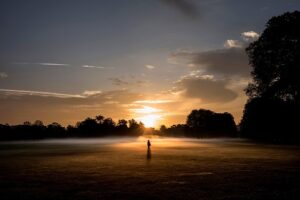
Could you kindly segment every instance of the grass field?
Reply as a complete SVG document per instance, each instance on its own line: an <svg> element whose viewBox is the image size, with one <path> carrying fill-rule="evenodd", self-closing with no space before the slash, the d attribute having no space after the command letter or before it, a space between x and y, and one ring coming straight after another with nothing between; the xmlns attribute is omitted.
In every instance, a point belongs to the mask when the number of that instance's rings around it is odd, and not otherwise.
<svg viewBox="0 0 300 200"><path fill-rule="evenodd" d="M146 148L146 138L85 139L51 140L37 142L26 142L0 143L0 200L11 199L300 199L300 148L296 147L256 144L242 140L224 139L208 139L204 140L188 139L152 138L152 147L149 153Z"/></svg>

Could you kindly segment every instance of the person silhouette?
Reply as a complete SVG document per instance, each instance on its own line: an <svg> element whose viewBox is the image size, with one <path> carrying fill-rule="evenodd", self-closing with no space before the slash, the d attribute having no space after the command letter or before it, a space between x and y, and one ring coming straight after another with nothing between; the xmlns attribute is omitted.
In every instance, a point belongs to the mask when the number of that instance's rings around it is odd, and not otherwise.
<svg viewBox="0 0 300 200"><path fill-rule="evenodd" d="M150 161L152 156L151 153L151 148L148 148L147 151L147 160Z"/></svg>
<svg viewBox="0 0 300 200"><path fill-rule="evenodd" d="M150 140L147 140L147 148L148 146L147 151L147 160L150 161L152 156L151 155L151 144Z"/></svg>

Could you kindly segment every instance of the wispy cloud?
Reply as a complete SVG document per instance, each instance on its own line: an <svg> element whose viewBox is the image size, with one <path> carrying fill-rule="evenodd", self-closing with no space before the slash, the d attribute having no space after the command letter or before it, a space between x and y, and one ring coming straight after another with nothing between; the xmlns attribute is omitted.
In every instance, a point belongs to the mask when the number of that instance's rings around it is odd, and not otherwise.
<svg viewBox="0 0 300 200"><path fill-rule="evenodd" d="M35 62L14 62L11 64L18 65L34 65L47 66L51 66L56 67L54 66L60 67L64 67L71 66L71 64L61 63L44 62L37 62L39 63ZM85 69L89 68L102 69L114 69L114 67L105 67L101 66L91 65L84 64L84 65L77 66L78 67L83 68L87 68ZM75 65L73 67L77 67Z"/></svg>
<svg viewBox="0 0 300 200"><path fill-rule="evenodd" d="M242 48L243 46L243 45L240 41L236 40L229 39L225 41L224 46L226 48Z"/></svg>
<svg viewBox="0 0 300 200"><path fill-rule="evenodd" d="M47 66L51 66L56 67L54 66L60 67L64 67L71 66L71 64L61 63L44 62L37 62L39 63L33 62L14 62L11 64L18 65L36 65ZM114 69L114 67L107 67L92 65L85 64L83 65L77 66L78 67L83 68L87 68L85 69L89 68L102 69ZM75 64L73 67L76 67L76 66Z"/></svg>
<svg viewBox="0 0 300 200"><path fill-rule="evenodd" d="M32 63L35 64L46 66L69 66L69 64L55 63Z"/></svg>
<svg viewBox="0 0 300 200"><path fill-rule="evenodd" d="M106 67L101 66L87 65L82 65L83 68L92 68L103 69Z"/></svg>
<svg viewBox="0 0 300 200"><path fill-rule="evenodd" d="M241 33L242 38L246 41L249 41L258 39L259 36L261 36L257 33L253 31L249 31Z"/></svg>
<svg viewBox="0 0 300 200"><path fill-rule="evenodd" d="M70 64L60 63L44 62L12 62L12 64L17 65L34 65L49 66L70 66Z"/></svg>
<svg viewBox="0 0 300 200"><path fill-rule="evenodd" d="M103 92L101 91L95 90L91 91L87 90L83 92L84 97L85 96L89 96L93 95L100 94Z"/></svg>
<svg viewBox="0 0 300 200"><path fill-rule="evenodd" d="M171 103L175 101L173 100L139 100L132 103L141 104L160 104Z"/></svg>
<svg viewBox="0 0 300 200"><path fill-rule="evenodd" d="M146 68L151 70L155 68L155 66L151 65L145 65Z"/></svg>
<svg viewBox="0 0 300 200"><path fill-rule="evenodd" d="M0 94L5 95L13 95L20 96L25 95L36 96L47 97L66 98L86 98L95 95L102 94L102 91L96 90L92 91L88 90L85 91L81 94L70 94L62 93L50 92L40 91L26 90L22 90L4 89L0 89Z"/></svg>
<svg viewBox="0 0 300 200"><path fill-rule="evenodd" d="M3 72L0 72L0 79L3 79L8 77L7 73Z"/></svg>
<svg viewBox="0 0 300 200"><path fill-rule="evenodd" d="M84 95L72 94L58 93L50 92L38 91L24 90L20 90L4 89L0 89L0 93L6 95L16 95L20 96L25 95L30 95L46 97L50 97L65 98L82 98L86 97Z"/></svg>
<svg viewBox="0 0 300 200"><path fill-rule="evenodd" d="M112 83L112 84L116 86L131 87L147 87L152 84L147 80L143 80L139 79L134 76L128 76L130 77L123 76L119 77L114 77L108 78Z"/></svg>

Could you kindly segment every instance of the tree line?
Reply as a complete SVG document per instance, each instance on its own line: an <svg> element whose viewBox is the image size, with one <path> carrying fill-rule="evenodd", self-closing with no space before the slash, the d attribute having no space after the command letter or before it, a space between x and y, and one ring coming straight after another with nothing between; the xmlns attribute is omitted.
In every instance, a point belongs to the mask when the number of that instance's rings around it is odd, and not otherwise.
<svg viewBox="0 0 300 200"><path fill-rule="evenodd" d="M117 123L110 118L106 118L103 116L99 115L94 118L86 118L85 120L78 122L75 126L69 125L65 127L56 122L54 122L48 125L44 125L41 120L37 120L33 123L27 121L22 124L18 125L0 124L0 140L31 140L51 138L68 138L72 137L83 138L94 137L117 136L139 136L143 134L144 130L144 125L140 122L133 119L127 121L123 119L117 121Z"/></svg>
<svg viewBox="0 0 300 200"><path fill-rule="evenodd" d="M226 136L231 137L236 136L236 127L232 115L228 113L215 113L209 110L199 109L201 110L194 110L188 115L186 124L182 124L174 125L168 128L162 125L159 131L151 128L145 128L144 124L133 119L129 120L121 119L117 123L112 119L99 115L94 118L87 118L84 120L79 122L74 126L68 125L66 128L56 122L54 122L45 126L41 120L37 120L33 123L27 121L22 124L18 125L0 124L0 140L4 141L15 140L33 140L51 138L82 138L95 137L118 136L140 136L145 133L149 133L164 136L171 136L202 137L217 137Z"/></svg>
<svg viewBox="0 0 300 200"><path fill-rule="evenodd" d="M173 125L168 128L162 124L159 134L167 136L171 136L176 137L180 136L185 137L194 137L198 138L217 137L237 137L237 127L231 114L226 112L224 113L217 113L210 110L202 109L197 110L193 110L187 117L186 124L181 124Z"/></svg>

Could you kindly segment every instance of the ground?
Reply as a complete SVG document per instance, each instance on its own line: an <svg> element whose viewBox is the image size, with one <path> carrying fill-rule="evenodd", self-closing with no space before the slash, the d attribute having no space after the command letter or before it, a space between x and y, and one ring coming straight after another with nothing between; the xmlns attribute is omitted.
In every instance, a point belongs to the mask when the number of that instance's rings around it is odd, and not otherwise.
<svg viewBox="0 0 300 200"><path fill-rule="evenodd" d="M223 139L192 139L152 138L151 152L147 150L146 142L148 138L140 137L141 138L85 139L51 140L36 142L17 142L0 144L0 199L131 199L280 199L300 199L300 147L257 144L245 140Z"/></svg>

